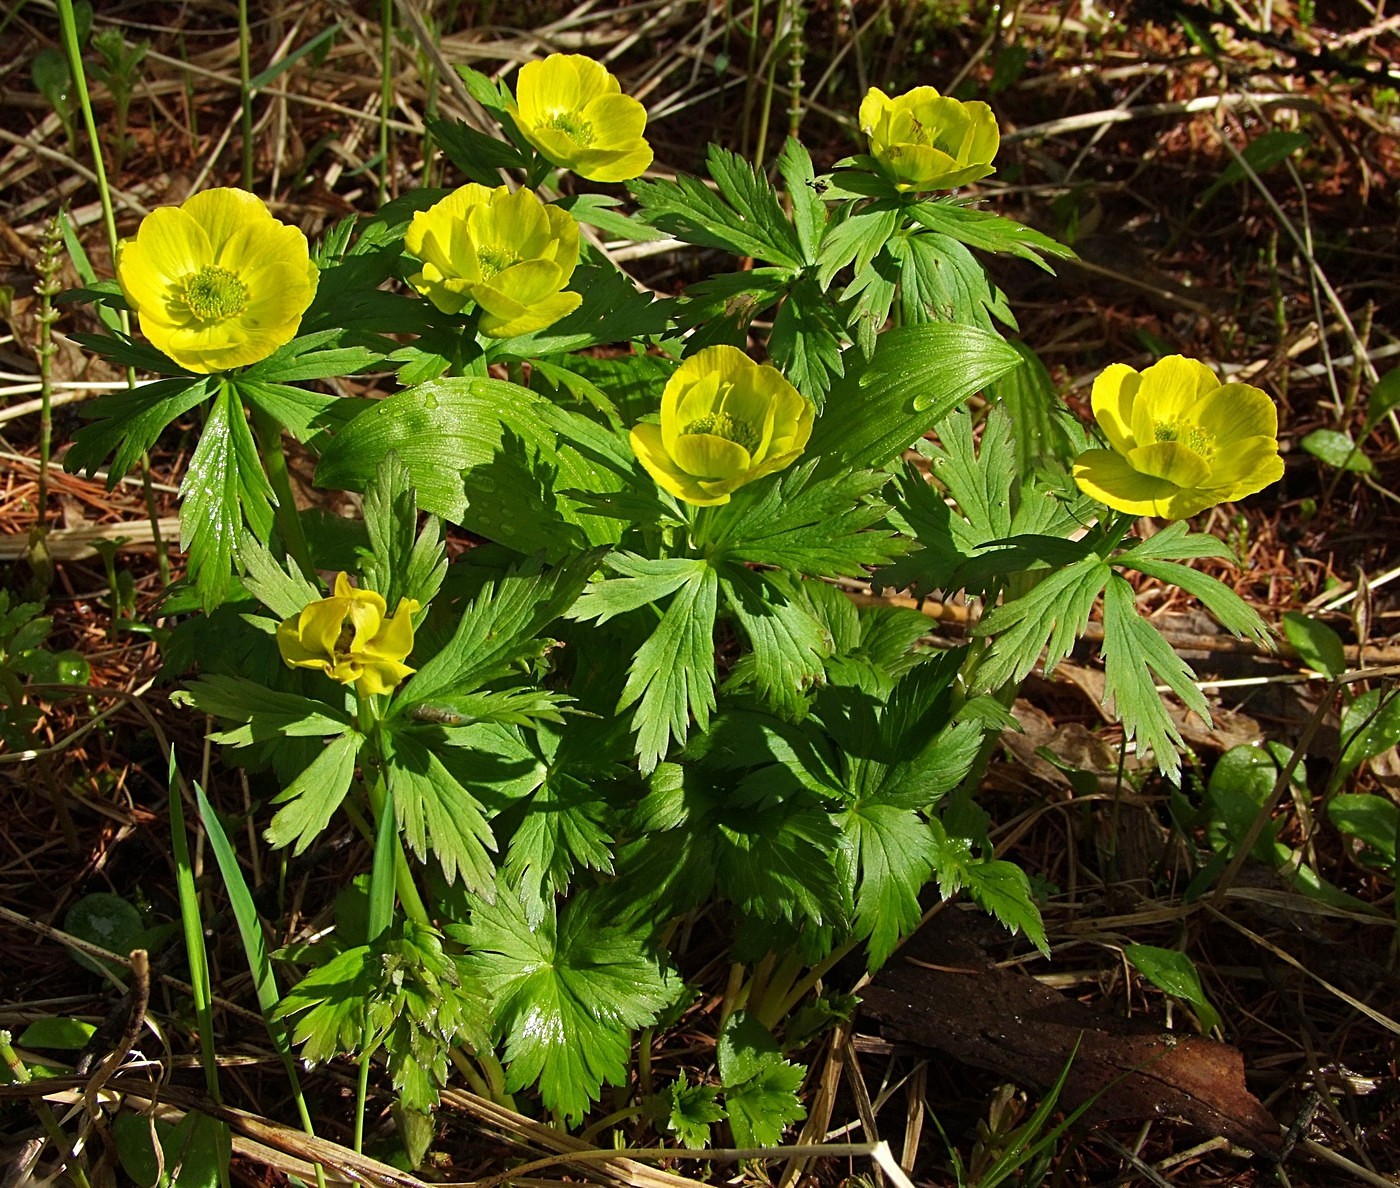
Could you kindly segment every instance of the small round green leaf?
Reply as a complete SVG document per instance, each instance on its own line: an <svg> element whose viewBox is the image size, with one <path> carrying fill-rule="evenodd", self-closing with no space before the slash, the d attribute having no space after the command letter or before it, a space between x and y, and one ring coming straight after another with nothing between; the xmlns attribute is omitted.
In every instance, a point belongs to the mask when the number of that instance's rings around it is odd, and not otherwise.
<svg viewBox="0 0 1400 1188"><path fill-rule="evenodd" d="M1318 429L1305 436L1300 443L1302 448L1330 467L1360 473L1372 473L1374 469L1372 462L1355 444L1349 434L1336 430Z"/></svg>
<svg viewBox="0 0 1400 1188"><path fill-rule="evenodd" d="M1284 615L1283 624L1284 632L1289 642L1307 666L1329 677L1336 677L1346 670L1346 664L1343 643L1337 633L1321 621L1296 612L1288 612Z"/></svg>

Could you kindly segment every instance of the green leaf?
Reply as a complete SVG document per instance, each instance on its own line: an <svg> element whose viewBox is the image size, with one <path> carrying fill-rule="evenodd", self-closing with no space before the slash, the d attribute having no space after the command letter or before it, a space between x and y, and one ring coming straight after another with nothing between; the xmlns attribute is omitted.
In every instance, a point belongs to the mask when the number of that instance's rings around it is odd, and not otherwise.
<svg viewBox="0 0 1400 1188"><path fill-rule="evenodd" d="M848 915L847 890L840 885L831 859L839 844L840 833L830 817L815 805L796 798L762 805L744 804L719 812L712 826L715 845L715 867L721 874L720 892L746 914L764 921L785 922L796 926L844 923ZM757 781L771 787L781 776L780 768L761 768Z"/></svg>
<svg viewBox="0 0 1400 1188"><path fill-rule="evenodd" d="M1180 764L1178 749L1185 745L1178 728L1168 714L1155 687L1158 680L1167 685L1193 713L1210 723L1209 705L1194 683L1194 674L1155 627L1138 613L1131 585L1115 572L1108 580L1104 601L1104 635L1103 648L1106 696L1111 699L1128 740L1137 739L1140 748L1150 747L1159 770L1174 783L1180 782Z"/></svg>
<svg viewBox="0 0 1400 1188"><path fill-rule="evenodd" d="M818 194L814 168L810 155L797 139L788 136L778 157L778 169L784 181L792 208L792 220L802 258L807 263L815 262L827 219L827 206Z"/></svg>
<svg viewBox="0 0 1400 1188"><path fill-rule="evenodd" d="M709 563L701 559L670 558L650 559L632 553L612 553L606 560L607 568L622 574L620 578L596 580L590 583L567 613L567 618L578 621L595 621L601 625L614 617L660 601L688 583L701 577Z"/></svg>
<svg viewBox="0 0 1400 1188"><path fill-rule="evenodd" d="M1174 585L1191 594L1207 607L1220 623L1235 636L1249 639L1264 647L1273 648L1274 637L1268 626L1253 607L1222 582L1210 575L1172 562L1145 559L1139 556L1128 562L1136 569L1167 584ZM1130 554L1121 554L1114 559L1115 564L1123 562Z"/></svg>
<svg viewBox="0 0 1400 1188"><path fill-rule="evenodd" d="M1207 839L1213 850L1234 855L1279 778L1280 766L1267 748L1251 745L1238 745L1226 752L1216 763L1208 780L1205 799L1208 812ZM1275 845L1280 826L1279 822L1270 819L1264 825L1254 845L1252 857L1271 865L1275 865Z"/></svg>
<svg viewBox="0 0 1400 1188"><path fill-rule="evenodd" d="M1394 409L1400 405L1400 368L1393 368L1380 378L1372 390L1367 402L1366 431L1367 435Z"/></svg>
<svg viewBox="0 0 1400 1188"><path fill-rule="evenodd" d="M1273 168L1312 142L1312 137L1306 133L1278 130L1272 130L1262 134L1245 146L1240 156L1255 174L1261 174ZM1197 203L1197 210L1212 200L1222 189L1245 180L1247 176L1244 164L1233 158L1216 179L1202 194Z"/></svg>
<svg viewBox="0 0 1400 1188"><path fill-rule="evenodd" d="M35 1020L26 1027L16 1042L23 1047L63 1050L81 1050L97 1030L94 1024L69 1017L50 1017Z"/></svg>
<svg viewBox="0 0 1400 1188"><path fill-rule="evenodd" d="M494 1026L506 1041L507 1091L516 1092L538 1081L543 1105L571 1122L583 1118L604 1083L618 1085L625 1082L631 1046L630 1029L650 1026L675 997L671 977L646 940L649 929L627 930L594 920L585 902L571 902L556 923L553 903L538 927L531 929L522 905L512 896L502 895L492 904L477 904L467 926L449 926L449 933L469 947L466 964L488 989Z"/></svg>
<svg viewBox="0 0 1400 1188"><path fill-rule="evenodd" d="M1152 984L1162 991L1186 1002L1193 1008L1203 1032L1208 1034L1221 1024L1220 1016L1205 994L1195 965L1185 953L1149 945L1125 944L1122 951L1131 964Z"/></svg>
<svg viewBox="0 0 1400 1188"><path fill-rule="evenodd" d="M991 387L990 394L1010 415L1016 455L1016 474L1027 475L1044 463L1068 464L1078 452L1065 427L1064 409L1052 377L1041 358L1023 342L1011 341L1009 345L1021 356L1022 366L1013 370Z"/></svg>
<svg viewBox="0 0 1400 1188"><path fill-rule="evenodd" d="M1370 459L1353 440L1349 433L1330 429L1318 429L1307 434L1299 443L1303 449L1330 467L1358 473L1369 474L1374 472L1374 466Z"/></svg>
<svg viewBox="0 0 1400 1188"><path fill-rule="evenodd" d="M572 605L603 555L597 549L554 569L542 569L532 563L512 571L497 582L487 586L465 610L451 641L423 666L397 694L390 708L390 716L407 713L413 706L467 692L508 671L513 663L528 652L539 633Z"/></svg>
<svg viewBox="0 0 1400 1188"><path fill-rule="evenodd" d="M854 209L828 224L819 251L817 281L823 292L829 288L837 273L852 264L857 274L864 272L893 235L899 221L899 211L891 204L875 203L863 209Z"/></svg>
<svg viewBox="0 0 1400 1188"><path fill-rule="evenodd" d="M969 246L1015 257L1037 265L1048 272L1054 271L1043 257L1075 258L1072 249L1041 233L1000 215L960 205L952 200L921 202L908 208L908 214L930 230L944 234Z"/></svg>
<svg viewBox="0 0 1400 1188"><path fill-rule="evenodd" d="M403 729L382 734L387 779L400 829L407 846L420 860L426 862L430 853L438 860L447 883L453 883L459 871L468 890L488 897L492 896L495 870L488 852L496 849L495 839L485 819L480 802L451 773L438 755L426 743Z"/></svg>
<svg viewBox="0 0 1400 1188"><path fill-rule="evenodd" d="M720 580L727 601L753 648L751 672L759 693L781 717L797 719L805 712L807 695L824 677L824 658L831 654L831 640L793 583L780 574L757 572L741 566L725 566Z"/></svg>
<svg viewBox="0 0 1400 1188"><path fill-rule="evenodd" d="M216 1188L227 1179L231 1148L231 1136L226 1124L197 1110L191 1110L175 1123L138 1113L123 1112L112 1121L112 1132L122 1169L134 1183L152 1188ZM161 1148L159 1158L155 1148L157 1142Z"/></svg>
<svg viewBox="0 0 1400 1188"><path fill-rule="evenodd" d="M792 287L775 318L767 346L773 362L797 389L820 409L830 386L844 374L845 362L841 353L843 337L840 326L814 282L805 276Z"/></svg>
<svg viewBox="0 0 1400 1188"><path fill-rule="evenodd" d="M726 1118L725 1110L717 1104L718 1087L700 1084L689 1085L683 1069L676 1080L667 1088L663 1103L667 1109L666 1126L684 1148L703 1149L709 1145L711 1137L711 1125Z"/></svg>
<svg viewBox="0 0 1400 1188"><path fill-rule="evenodd" d="M84 896L72 904L64 917L64 930L77 938L123 956L142 945L144 927L140 914L135 907L122 897L110 892L96 892ZM70 950L75 962L87 969L98 972L108 964L106 960L91 957L75 950Z"/></svg>
<svg viewBox="0 0 1400 1188"><path fill-rule="evenodd" d="M1013 933L1022 932L1044 956L1049 957L1050 951L1040 912L1034 900L1029 879L1024 871L1013 863L1001 860L988 860L967 865L963 873L963 882L971 898Z"/></svg>
<svg viewBox="0 0 1400 1188"><path fill-rule="evenodd" d="M933 839L926 823L912 810L881 803L874 798L856 802L836 817L856 873L854 935L868 938L868 968L873 972L884 963L904 936L913 931L923 916L918 896L932 874L935 853Z"/></svg>
<svg viewBox="0 0 1400 1188"><path fill-rule="evenodd" d="M741 257L751 257L797 270L803 266L802 251L793 227L784 214L776 192L766 178L741 157L711 143L708 158L709 171L720 189L717 194L698 179L682 174L673 181L631 181L630 188L639 205L640 219L689 243L719 249Z"/></svg>
<svg viewBox="0 0 1400 1188"><path fill-rule="evenodd" d="M634 242L658 242L670 238L665 234L616 209L621 205L621 200L610 196L598 194L575 194L561 197L554 204L572 213L578 222L600 228L610 236Z"/></svg>
<svg viewBox="0 0 1400 1188"><path fill-rule="evenodd" d="M1397 834L1400 830L1400 807L1385 796L1358 793L1336 795L1327 804L1328 817L1339 831L1362 842L1388 867L1394 870L1397 863Z"/></svg>
<svg viewBox="0 0 1400 1188"><path fill-rule="evenodd" d="M1050 572L1026 593L989 611L976 626L975 635L991 637L992 644L980 661L973 675L976 691L987 691L1022 680L1045 652L1044 667L1047 674L1067 656L1082 633L1098 596L1113 575L1109 565L1093 553Z"/></svg>
<svg viewBox="0 0 1400 1188"><path fill-rule="evenodd" d="M250 79L248 85L250 91L255 92L269 85L304 57L311 56L313 64L320 65L342 26L337 20L304 42L295 49L273 62L265 69Z"/></svg>
<svg viewBox="0 0 1400 1188"><path fill-rule="evenodd" d="M728 505L715 509L709 533L717 555L727 561L771 565L811 577L864 576L865 567L889 563L905 546L890 530L874 528L888 509L870 497L888 481L879 471L856 471L823 477L822 460L814 458L771 480L752 484L736 492Z"/></svg>
<svg viewBox="0 0 1400 1188"><path fill-rule="evenodd" d="M383 354L363 345L341 346L340 341L346 333L339 327L300 335L278 349L275 353L243 370L235 382L251 381L277 385L285 385L312 380L347 376L379 362Z"/></svg>
<svg viewBox="0 0 1400 1188"><path fill-rule="evenodd" d="M976 328L951 324L930 324L886 331L869 362L856 362L847 352L845 377L833 384L808 445L808 454L820 458L819 476L829 476L847 470L884 466L948 414L955 406L1020 364L1020 357L1003 339Z"/></svg>
<svg viewBox="0 0 1400 1188"><path fill-rule="evenodd" d="M948 236L925 232L893 237L887 246L889 257L899 265L900 307L905 324L918 324L932 320L973 325L990 332L995 331L994 320L1015 329L1016 321L1003 293L991 284L983 267L962 244Z"/></svg>
<svg viewBox="0 0 1400 1188"><path fill-rule="evenodd" d="M295 1026L292 1042L302 1048L302 1058L310 1064L321 1063L357 1051L364 1040L367 1008L377 988L382 958L366 944L342 951L303 977L279 1002L275 1014L278 1020L305 1011Z"/></svg>
<svg viewBox="0 0 1400 1188"><path fill-rule="evenodd" d="M215 389L210 377L189 377L153 381L129 391L96 398L83 404L83 415L95 420L77 431L73 445L64 456L64 468L71 473L84 473L90 478L110 454L113 458L106 477L109 490L136 465L143 453L153 445L168 424L208 398Z"/></svg>
<svg viewBox="0 0 1400 1188"><path fill-rule="evenodd" d="M1329 677L1337 677L1346 671L1347 666L1343 642L1334 630L1320 620L1297 612L1286 612L1283 617L1284 634L1302 661L1315 671Z"/></svg>
<svg viewBox="0 0 1400 1188"><path fill-rule="evenodd" d="M253 534L264 541L271 531L273 494L236 390L226 385L214 399L202 434L181 484L181 546L188 555L188 570L200 593L206 611L218 606L228 592L244 518Z"/></svg>
<svg viewBox="0 0 1400 1188"><path fill-rule="evenodd" d="M332 739L316 756L308 767L284 790L273 798L273 802L285 804L273 817L263 836L275 848L295 843L293 854L298 856L325 829L332 815L345 798L354 775L356 758L365 737L357 732L347 732Z"/></svg>
<svg viewBox="0 0 1400 1188"><path fill-rule="evenodd" d="M246 571L243 581L245 589L265 605L281 621L297 614L312 602L319 600L324 596L322 590L310 582L291 559L287 558L285 567L278 564L267 549L251 533L245 532L241 538L240 559Z"/></svg>
<svg viewBox="0 0 1400 1188"><path fill-rule="evenodd" d="M352 725L352 719L343 709L300 695L272 690L255 681L233 676L211 673L194 679L182 694L177 694L177 703L192 705L203 713L242 724L238 729L223 732L215 737L221 744L239 747L281 737L319 737L342 733Z"/></svg>
<svg viewBox="0 0 1400 1188"><path fill-rule="evenodd" d="M471 181L492 188L502 185L501 169L526 169L530 163L519 149L508 141L482 132L460 120L430 119L426 121L429 132L449 161ZM488 83L493 92L500 98L493 85Z"/></svg>
<svg viewBox="0 0 1400 1188"><path fill-rule="evenodd" d="M531 926L537 926L543 920L547 904L553 902L555 896L567 892L573 871L579 867L611 874L613 866L609 834L602 824L606 805L590 785L563 772L552 772L533 797L508 846L504 872L517 888Z"/></svg>
<svg viewBox="0 0 1400 1188"><path fill-rule="evenodd" d="M783 1060L778 1045L766 1027L745 1012L736 1012L725 1025L717 1044L717 1061L724 1088L725 1106L736 1143L742 1148L775 1146L780 1142L783 1129L807 1116L805 1109L798 1100L797 1093L806 1074L806 1068Z"/></svg>
<svg viewBox="0 0 1400 1188"><path fill-rule="evenodd" d="M394 450L409 471L420 507L525 554L541 551L556 560L588 544L612 543L620 531L616 523L584 513L559 492L574 488L591 492L617 491L636 479L631 458L620 462L622 447L606 430L516 385L498 380L472 377L436 380L376 402L329 442L317 471L317 485L362 491L387 453Z"/></svg>
<svg viewBox="0 0 1400 1188"><path fill-rule="evenodd" d="M1384 753L1400 743L1400 697L1388 690L1389 696L1384 696L1381 689L1373 689L1359 695L1343 711L1341 725L1342 751L1333 783L1338 783L1362 764Z"/></svg>
<svg viewBox="0 0 1400 1188"><path fill-rule="evenodd" d="M620 713L636 704L632 720L641 772L648 775L667 752L672 739L684 745L692 714L699 729L704 730L715 707L713 630L717 611L718 572L706 562L679 587L656 629L635 654L616 711Z"/></svg>
<svg viewBox="0 0 1400 1188"><path fill-rule="evenodd" d="M238 392L245 402L267 413L301 442L311 444L314 449L323 445L326 435L339 430L370 405L367 400L311 391L285 384L260 382L240 377L237 381Z"/></svg>
<svg viewBox="0 0 1400 1188"><path fill-rule="evenodd" d="M401 598L409 598L426 607L440 588L448 567L440 524L430 516L419 534L417 530L417 499L407 470L394 452L386 455L364 493L363 516L370 543L370 556L363 559L361 570L367 585L381 594L390 608L397 607Z"/></svg>

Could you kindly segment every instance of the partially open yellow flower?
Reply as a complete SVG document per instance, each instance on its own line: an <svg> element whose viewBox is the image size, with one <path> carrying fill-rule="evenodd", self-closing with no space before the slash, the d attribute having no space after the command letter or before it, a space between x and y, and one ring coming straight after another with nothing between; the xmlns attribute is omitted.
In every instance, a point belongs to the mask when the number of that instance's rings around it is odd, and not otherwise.
<svg viewBox="0 0 1400 1188"><path fill-rule="evenodd" d="M814 408L774 367L756 364L737 348L719 344L701 350L681 364L664 388L659 425L642 422L629 435L635 455L658 485L687 502L701 506L727 503L734 489L786 467L800 455L812 432Z"/></svg>
<svg viewBox="0 0 1400 1188"><path fill-rule="evenodd" d="M276 637L282 657L289 666L318 669L342 684L354 683L359 695L388 693L415 670L404 663L414 645L412 616L421 606L412 599L401 599L393 616L387 616L385 599L373 590L353 588L343 572L335 578L333 596L310 603L302 611L279 624Z"/></svg>
<svg viewBox="0 0 1400 1188"><path fill-rule="evenodd" d="M993 161L999 145L999 130L992 109L982 101L962 102L942 95L932 86L921 86L892 99L878 88L870 88L859 110L860 129L868 138L871 155L891 174L899 190L919 192L954 188L994 173Z"/></svg>
<svg viewBox="0 0 1400 1188"><path fill-rule="evenodd" d="M528 189L511 193L505 185L492 189L471 182L413 218L405 237L406 249L424 263L421 271L408 280L442 312L455 315L474 300L481 308L480 330L488 336L506 338L542 329L575 310L583 300L578 293L563 291L577 263L579 251L578 227L572 215L559 207L544 204Z"/></svg>
<svg viewBox="0 0 1400 1188"><path fill-rule="evenodd" d="M1278 452L1276 407L1262 390L1244 383L1221 383L1209 366L1180 356L1169 356L1140 373L1125 365L1113 364L1096 378L1092 391L1092 409L1113 449L1084 451L1073 465L1073 477L1082 491L1110 507L1134 515L1152 515L1171 520L1184 519L1214 505L1253 494L1281 478L1285 467Z"/></svg>
<svg viewBox="0 0 1400 1188"><path fill-rule="evenodd" d="M278 221L258 197L238 189L218 188L194 194L181 205L157 208L143 219L135 236L122 242L117 257L117 276L125 297L138 315L141 329L151 343L187 370L202 373L224 371L263 360L292 339L317 290L318 270L310 258L306 236L297 228Z"/></svg>
<svg viewBox="0 0 1400 1188"><path fill-rule="evenodd" d="M640 176L652 163L653 153L643 136L647 118L644 106L637 100L621 93L619 81L602 65L584 55L552 54L545 59L528 62L520 70L516 85L516 103L506 108L523 135L553 164L597 182L621 182Z"/></svg>

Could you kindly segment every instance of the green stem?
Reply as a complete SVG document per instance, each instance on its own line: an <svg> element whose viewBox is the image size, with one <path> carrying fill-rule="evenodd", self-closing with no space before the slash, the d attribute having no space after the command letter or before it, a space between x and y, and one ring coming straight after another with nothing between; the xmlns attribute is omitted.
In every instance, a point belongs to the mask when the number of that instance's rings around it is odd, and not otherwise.
<svg viewBox="0 0 1400 1188"><path fill-rule="evenodd" d="M403 849L401 837L396 834L395 855L395 889L406 916L415 922L426 926L431 924L430 916L415 883ZM376 827L386 806L382 759L376 754L371 760L375 768L373 775L368 775L364 782ZM378 747L378 715L370 697L361 696L359 700L360 729L372 740L371 745ZM366 834L373 845L375 834L372 830Z"/></svg>
<svg viewBox="0 0 1400 1188"><path fill-rule="evenodd" d="M356 1090L356 1104L353 1134L353 1150L358 1154L363 1152L364 1123L366 1108L369 1074L372 1052L366 1051L360 1057Z"/></svg>
<svg viewBox="0 0 1400 1188"><path fill-rule="evenodd" d="M119 242L110 187L107 177L77 36L77 29L72 0L57 0L61 34L74 88L77 94L92 152L93 164L110 254L113 261L117 258ZM146 507L152 530L152 539L162 583L169 584L169 562L164 550L153 488L151 483L148 453L143 451L141 459L141 474ZM123 332L129 332L129 315L124 309L120 315ZM126 372L128 388L135 387L134 371L129 367Z"/></svg>
<svg viewBox="0 0 1400 1188"><path fill-rule="evenodd" d="M391 71L393 28L393 0L381 0L381 82L379 132L379 150L381 163L378 186L378 204L383 207L388 195L390 129L389 124L389 113L392 100L392 75Z"/></svg>
<svg viewBox="0 0 1400 1188"><path fill-rule="evenodd" d="M275 514L285 547L296 562L303 575L314 581L316 573L310 549L293 496L282 441L282 427L272 416L259 408L252 407L252 424L277 504Z"/></svg>
<svg viewBox="0 0 1400 1188"><path fill-rule="evenodd" d="M250 191L253 187L253 138L252 99L250 83L250 33L247 0L238 0L238 28L240 96L241 160L241 172L243 188Z"/></svg>
<svg viewBox="0 0 1400 1188"><path fill-rule="evenodd" d="M46 1133L59 1151L63 1153L66 1173L78 1188L90 1188L89 1180L76 1158L67 1136L48 1103L41 1098L35 1098L34 1108ZM31 1074L12 1047L11 1033L6 1030L0 1030L0 1059L9 1069L17 1084L30 1084Z"/></svg>
<svg viewBox="0 0 1400 1188"><path fill-rule="evenodd" d="M803 960L796 951L789 951L782 958L770 976L760 1002L749 1001L749 1011L772 1032L787 1013L787 1004L794 984L804 965Z"/></svg>

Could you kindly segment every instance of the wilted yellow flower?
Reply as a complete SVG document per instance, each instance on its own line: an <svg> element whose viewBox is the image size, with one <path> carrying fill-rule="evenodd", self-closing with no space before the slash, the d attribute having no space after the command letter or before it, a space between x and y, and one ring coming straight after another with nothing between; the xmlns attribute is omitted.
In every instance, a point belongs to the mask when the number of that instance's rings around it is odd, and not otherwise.
<svg viewBox="0 0 1400 1188"><path fill-rule="evenodd" d="M318 271L310 259L306 236L298 229L274 218L260 199L242 189L218 188L194 194L179 206L158 207L143 219L135 236L122 242L117 257L117 276L126 299L138 314L141 330L151 343L187 370L202 373L223 371L265 359L293 338L317 289Z"/></svg>
<svg viewBox="0 0 1400 1188"><path fill-rule="evenodd" d="M1073 465L1073 477L1082 491L1110 507L1134 515L1154 515L1171 521L1186 518L1214 505L1253 494L1281 478L1285 468L1278 452L1276 407L1262 390L1244 383L1221 383L1209 366L1180 356L1169 356L1140 373L1125 365L1113 364L1096 378L1092 391L1093 412L1113 449L1084 451Z"/></svg>
<svg viewBox="0 0 1400 1188"><path fill-rule="evenodd" d="M480 330L488 336L506 338L544 328L576 309L582 301L580 294L563 291L578 261L578 227L572 215L559 207L543 204L532 191L520 190L512 194L505 185L492 189L471 182L413 218L405 237L405 248L424 263L421 271L408 280L443 313L456 314L474 300L481 308Z"/></svg>
<svg viewBox="0 0 1400 1188"><path fill-rule="evenodd" d="M354 683L359 695L388 693L415 670L403 663L414 647L412 616L421 606L412 599L401 599L393 616L386 615L387 606L382 596L373 590L352 588L345 573L336 576L332 597L313 602L280 624L276 633L280 652L288 666L318 669L342 684Z"/></svg>
<svg viewBox="0 0 1400 1188"><path fill-rule="evenodd" d="M868 138L871 155L892 175L901 191L926 191L955 188L993 173L993 160L999 146L999 130L992 109L982 101L962 102L942 95L932 86L921 86L892 99L878 88L870 88L859 110L860 129Z"/></svg>
<svg viewBox="0 0 1400 1188"><path fill-rule="evenodd" d="M521 68L516 85L516 103L506 108L523 135L552 163L597 182L621 182L640 176L652 162L653 152L643 137L647 116L642 103L621 93L619 81L602 65L583 55L553 54L542 60L530 61Z"/></svg>
<svg viewBox="0 0 1400 1188"><path fill-rule="evenodd" d="M659 425L642 422L631 430L630 439L636 457L659 485L686 502L698 505L727 504L734 489L788 466L799 456L813 431L814 408L774 367L757 364L736 347L719 345L706 348L687 359L670 378L663 392Z"/></svg>

